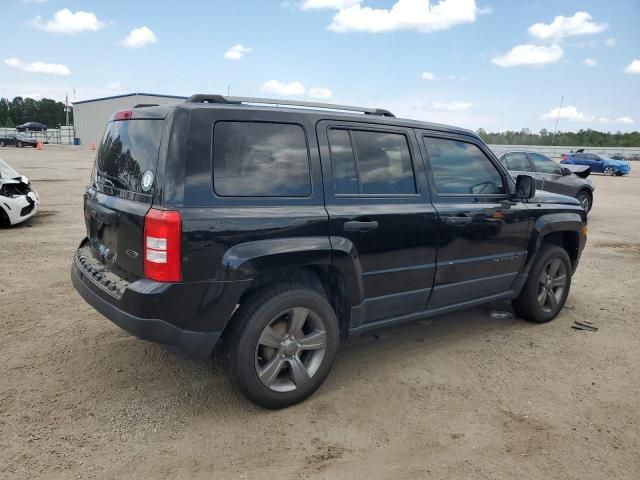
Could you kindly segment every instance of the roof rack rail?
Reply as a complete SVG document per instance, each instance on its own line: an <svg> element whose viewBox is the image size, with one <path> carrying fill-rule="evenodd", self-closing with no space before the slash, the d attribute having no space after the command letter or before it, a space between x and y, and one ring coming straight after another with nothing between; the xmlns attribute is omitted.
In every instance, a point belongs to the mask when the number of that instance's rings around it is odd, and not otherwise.
<svg viewBox="0 0 640 480"><path fill-rule="evenodd" d="M159 106L159 104L147 103L141 103L134 105L133 109L134 108L138 108L151 107Z"/></svg>
<svg viewBox="0 0 640 480"><path fill-rule="evenodd" d="M185 101L191 103L241 104L244 103L288 106L337 110L358 112L370 115L374 115L390 117L396 117L391 112L385 109L360 107L344 105L290 100L250 97L223 96L215 94L194 94Z"/></svg>

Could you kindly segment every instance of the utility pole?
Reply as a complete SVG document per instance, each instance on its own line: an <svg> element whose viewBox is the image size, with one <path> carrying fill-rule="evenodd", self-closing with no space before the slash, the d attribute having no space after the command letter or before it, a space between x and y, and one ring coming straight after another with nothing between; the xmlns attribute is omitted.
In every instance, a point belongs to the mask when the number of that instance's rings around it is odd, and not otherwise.
<svg viewBox="0 0 640 480"><path fill-rule="evenodd" d="M70 144L72 143L69 134L70 133L69 128L69 110L68 95L66 92L65 97L65 104L66 124L66 132L67 140Z"/></svg>
<svg viewBox="0 0 640 480"><path fill-rule="evenodd" d="M557 131L557 128L559 120L559 116L560 116L564 98L562 95L561 99L560 106L558 110L558 113L555 124L554 131L552 138L551 147L553 147L554 143L555 136Z"/></svg>
<svg viewBox="0 0 640 480"><path fill-rule="evenodd" d="M230 96L230 87L228 84L227 89L227 96Z"/></svg>

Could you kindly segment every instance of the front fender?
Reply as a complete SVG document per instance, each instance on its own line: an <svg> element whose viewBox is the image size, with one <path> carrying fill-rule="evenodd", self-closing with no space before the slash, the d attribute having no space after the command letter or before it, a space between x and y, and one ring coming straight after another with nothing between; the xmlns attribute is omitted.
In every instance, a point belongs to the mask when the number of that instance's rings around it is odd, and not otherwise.
<svg viewBox="0 0 640 480"><path fill-rule="evenodd" d="M577 212L567 212L563 213L552 213L541 216L535 221L530 238L528 252L529 250L529 256L525 265L524 273L528 273L535 257L545 237L550 234L556 232L577 232L580 239L579 252L584 247L585 237L583 229L586 225L586 216L583 221L583 215Z"/></svg>

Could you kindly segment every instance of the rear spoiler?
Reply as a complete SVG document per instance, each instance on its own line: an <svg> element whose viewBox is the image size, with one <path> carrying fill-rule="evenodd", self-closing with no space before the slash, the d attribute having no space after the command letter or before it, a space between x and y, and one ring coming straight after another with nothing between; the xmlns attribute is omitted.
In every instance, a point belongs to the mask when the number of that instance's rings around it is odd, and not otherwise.
<svg viewBox="0 0 640 480"><path fill-rule="evenodd" d="M590 175L591 171L591 167L582 165L562 164L562 167L566 168L572 172L574 174L582 178L586 178Z"/></svg>

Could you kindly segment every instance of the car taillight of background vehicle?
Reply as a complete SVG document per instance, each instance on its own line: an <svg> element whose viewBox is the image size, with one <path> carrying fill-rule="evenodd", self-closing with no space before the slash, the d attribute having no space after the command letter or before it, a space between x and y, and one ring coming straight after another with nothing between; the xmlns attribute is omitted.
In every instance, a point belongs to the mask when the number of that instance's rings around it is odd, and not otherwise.
<svg viewBox="0 0 640 480"><path fill-rule="evenodd" d="M145 216L144 229L144 273L146 278L162 282L176 282L181 280L181 217L179 212L151 208Z"/></svg>

